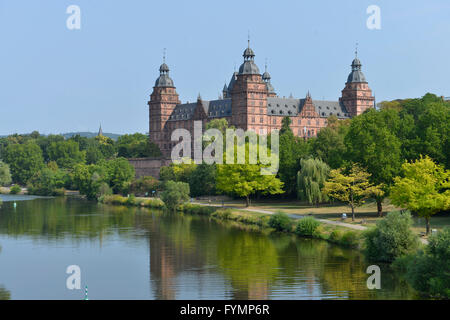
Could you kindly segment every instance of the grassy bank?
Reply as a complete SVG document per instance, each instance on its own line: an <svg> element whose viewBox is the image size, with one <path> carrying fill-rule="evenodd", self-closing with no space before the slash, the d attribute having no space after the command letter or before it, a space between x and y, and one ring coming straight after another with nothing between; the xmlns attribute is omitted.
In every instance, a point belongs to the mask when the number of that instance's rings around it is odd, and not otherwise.
<svg viewBox="0 0 450 320"><path fill-rule="evenodd" d="M102 203L107 204L118 205L133 206L150 208L159 209L164 209L164 204L162 200L156 198L152 199L144 198L137 198L133 195L126 197L118 195L108 195L102 196L97 200Z"/></svg>
<svg viewBox="0 0 450 320"><path fill-rule="evenodd" d="M223 221L232 221L241 224L249 225L259 230L273 232L283 232L291 234L295 234L299 236L325 240L337 244L348 247L362 249L363 240L361 231L351 230L338 226L323 224L315 220L317 225L312 232L305 232L298 227L303 219L295 220L289 217L286 225L282 230L273 227L273 221L276 217L275 215L260 213L254 213L246 211L233 209L227 209L216 207L211 207L194 204L185 204L179 207L179 210L186 213L208 216L213 219Z"/></svg>

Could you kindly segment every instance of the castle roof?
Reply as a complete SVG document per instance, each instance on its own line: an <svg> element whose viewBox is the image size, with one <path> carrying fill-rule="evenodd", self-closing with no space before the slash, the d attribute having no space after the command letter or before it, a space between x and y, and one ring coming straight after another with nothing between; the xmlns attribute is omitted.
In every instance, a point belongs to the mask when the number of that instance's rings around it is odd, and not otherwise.
<svg viewBox="0 0 450 320"><path fill-rule="evenodd" d="M268 108L267 106L269 116L297 116L302 110L305 103L306 99L281 98L279 97L267 97ZM327 118L332 115L334 115L342 119L348 118L350 117L345 107L341 102L337 101L312 100L315 110L319 116L323 118Z"/></svg>

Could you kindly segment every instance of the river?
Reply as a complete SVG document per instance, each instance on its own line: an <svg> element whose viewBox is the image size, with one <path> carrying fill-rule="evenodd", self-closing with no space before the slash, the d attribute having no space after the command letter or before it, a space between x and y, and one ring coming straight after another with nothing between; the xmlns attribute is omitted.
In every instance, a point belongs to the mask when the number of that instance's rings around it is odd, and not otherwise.
<svg viewBox="0 0 450 320"><path fill-rule="evenodd" d="M368 276L365 272L369 264L359 251L347 249L320 240L302 239L292 235L278 234L269 235L225 222L217 222L204 217L179 214L169 214L154 210L140 208L105 205L73 198L34 198L11 196L1 196L4 201L0 210L0 299L84 299L84 286L88 286L89 300L104 299L413 299L417 297L411 288L386 266L381 266L381 289L368 290L366 283ZM82 289L69 290L66 286L67 275L66 270L69 265L80 266Z"/></svg>

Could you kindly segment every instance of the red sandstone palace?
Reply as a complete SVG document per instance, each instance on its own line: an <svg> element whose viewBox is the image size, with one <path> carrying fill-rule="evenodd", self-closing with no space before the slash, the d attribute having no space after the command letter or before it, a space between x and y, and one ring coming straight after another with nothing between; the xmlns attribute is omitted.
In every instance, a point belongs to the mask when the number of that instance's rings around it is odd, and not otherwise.
<svg viewBox="0 0 450 320"><path fill-rule="evenodd" d="M259 134L268 133L272 130L281 128L282 118L287 116L291 117L292 122L291 127L295 135L306 138L315 136L320 129L326 126L328 117L334 115L341 119L349 118L363 113L366 109L374 107L375 101L364 75L361 70L361 62L356 56L351 65L352 70L348 77L339 101L331 101L313 100L308 92L304 99L278 97L271 83L271 78L266 69L262 76L254 60L255 55L249 44L243 53L244 61L237 72L233 74L229 84L223 87L223 97L217 100L205 101L198 97L197 102L182 104L176 91L173 80L169 77L169 69L165 62L160 67L160 74L155 83L149 102L150 130L150 139L158 145L165 156L169 156L172 148L177 142L171 142L171 132L178 128L185 128L193 133L194 121L202 121L204 129L206 123L217 118L226 118L229 124L245 130L253 130Z"/></svg>

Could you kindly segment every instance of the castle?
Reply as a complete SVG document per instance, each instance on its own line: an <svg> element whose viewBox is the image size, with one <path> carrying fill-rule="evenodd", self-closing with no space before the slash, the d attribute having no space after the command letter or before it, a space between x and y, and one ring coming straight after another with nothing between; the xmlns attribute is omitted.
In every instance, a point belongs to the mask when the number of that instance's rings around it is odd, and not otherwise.
<svg viewBox="0 0 450 320"><path fill-rule="evenodd" d="M223 96L216 100L205 101L199 96L195 103L181 103L173 81L169 75L169 68L165 62L159 67L160 75L156 81L148 104L149 110L150 140L158 145L164 156L170 156L171 150L178 142L171 141L171 134L173 130L180 128L188 129L193 135L194 121L202 121L204 129L206 123L214 119L221 118L227 119L228 123L244 130L253 130L259 134L266 134L275 129L280 129L283 117L291 117L291 128L296 136L306 138L316 136L319 130L327 125L327 118L333 115L340 119L350 118L363 113L366 109L374 107L375 99L361 70L361 62L356 56L351 65L351 70L341 96L338 101L313 100L308 91L305 98L301 99L279 97L271 83L271 77L267 70L261 75L258 67L254 61L255 53L250 47L250 40L243 54L244 60L238 72L234 72L228 85L223 88Z"/></svg>

